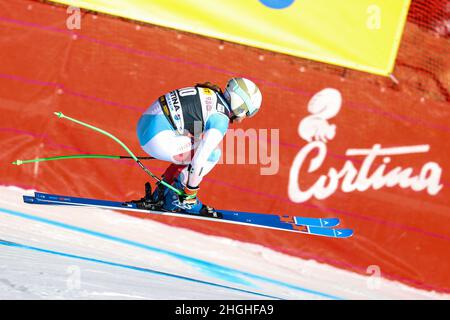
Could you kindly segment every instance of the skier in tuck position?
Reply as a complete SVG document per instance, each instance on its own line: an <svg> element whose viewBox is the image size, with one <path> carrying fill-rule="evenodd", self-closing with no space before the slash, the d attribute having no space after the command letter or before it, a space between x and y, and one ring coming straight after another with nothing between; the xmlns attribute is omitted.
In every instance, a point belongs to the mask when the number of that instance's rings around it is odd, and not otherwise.
<svg viewBox="0 0 450 320"><path fill-rule="evenodd" d="M220 218L220 214L210 207L203 204L197 197L199 186L203 178L210 172L220 159L221 153L219 145L227 131L230 122L240 122L245 118L254 116L259 110L262 100L262 95L256 84L246 78L232 78L228 82L224 92L218 86L208 82L189 87L178 89L161 96L144 112L137 125L137 133L141 147L151 156L157 159L171 162L162 177L164 181L184 192L181 196L159 182L151 198L151 203L157 203L159 208L165 211L182 212Z"/></svg>

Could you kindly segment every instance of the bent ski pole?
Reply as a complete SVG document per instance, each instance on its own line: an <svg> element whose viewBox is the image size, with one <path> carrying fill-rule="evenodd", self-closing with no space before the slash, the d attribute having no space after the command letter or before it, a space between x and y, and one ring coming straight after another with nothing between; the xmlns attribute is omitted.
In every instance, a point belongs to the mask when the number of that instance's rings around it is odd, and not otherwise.
<svg viewBox="0 0 450 320"><path fill-rule="evenodd" d="M144 165L134 154L123 142L116 137L110 133L106 131L76 119L66 116L61 112L55 112L54 114L60 118L66 119L83 126L103 134L117 142L121 146L142 169L149 175L156 180L179 195L184 195L184 192L174 187L168 183L161 179L155 175L148 169Z"/></svg>
<svg viewBox="0 0 450 320"><path fill-rule="evenodd" d="M16 160L11 164L18 165L33 163L39 162L50 161L70 159L132 159L132 156L111 155L89 154L77 154L75 155L56 156L52 157L40 158L24 160ZM153 157L144 157L138 156L136 157L140 160L149 160L156 159Z"/></svg>

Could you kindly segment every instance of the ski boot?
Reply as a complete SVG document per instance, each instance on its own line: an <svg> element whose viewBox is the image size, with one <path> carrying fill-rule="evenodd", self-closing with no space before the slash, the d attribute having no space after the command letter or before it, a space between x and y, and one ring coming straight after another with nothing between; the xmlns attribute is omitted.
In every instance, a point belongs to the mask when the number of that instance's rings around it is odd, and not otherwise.
<svg viewBox="0 0 450 320"><path fill-rule="evenodd" d="M203 204L201 209L200 210L199 215L202 216L213 218L221 219L223 217L222 213L218 212L213 208Z"/></svg>
<svg viewBox="0 0 450 320"><path fill-rule="evenodd" d="M141 209L156 210L161 210L164 203L164 195L167 189L161 182L157 182L155 190L152 195L151 185L148 181L145 185L145 196L139 200L133 200L129 203L135 203L137 207ZM172 184L175 178L183 169L186 165L181 165L171 164L166 170L162 176L163 180L170 184Z"/></svg>
<svg viewBox="0 0 450 320"><path fill-rule="evenodd" d="M213 218L222 218L222 214L218 212L213 208L203 204L197 197L196 199L196 203L191 205L186 205L181 202L179 195L172 190L161 185L161 187L165 189L163 195L163 202L162 209L166 211L175 212L185 214L197 215L202 216ZM173 185L176 189L183 190L184 186L181 182L180 175L175 178Z"/></svg>
<svg viewBox="0 0 450 320"><path fill-rule="evenodd" d="M132 200L127 203L131 203L136 204L137 209L156 210L160 210L162 203L158 203L153 200L152 192L150 183L146 181L145 186L145 196L139 200Z"/></svg>

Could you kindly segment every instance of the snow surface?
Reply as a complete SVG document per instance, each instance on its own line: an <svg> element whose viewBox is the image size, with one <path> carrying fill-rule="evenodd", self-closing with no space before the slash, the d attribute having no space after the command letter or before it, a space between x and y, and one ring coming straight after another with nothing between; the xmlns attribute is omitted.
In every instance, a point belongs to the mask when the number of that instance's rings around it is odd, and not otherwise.
<svg viewBox="0 0 450 320"><path fill-rule="evenodd" d="M310 260L304 260L279 253L264 247L220 237L209 236L182 228L177 228L154 221L140 219L109 210L63 206L44 206L23 204L22 194L33 195L33 191L0 186L0 299L450 299L450 296L411 288L403 284L377 277L359 275Z"/></svg>

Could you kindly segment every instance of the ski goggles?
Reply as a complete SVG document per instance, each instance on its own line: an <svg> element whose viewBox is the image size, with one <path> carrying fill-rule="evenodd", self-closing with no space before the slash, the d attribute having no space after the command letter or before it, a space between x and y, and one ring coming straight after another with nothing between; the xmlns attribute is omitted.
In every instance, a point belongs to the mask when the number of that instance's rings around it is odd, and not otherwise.
<svg viewBox="0 0 450 320"><path fill-rule="evenodd" d="M234 81L233 91L237 93L243 100L244 104L232 111L238 116L238 117L245 112L245 116L249 117L253 116L258 110L254 105L251 100L249 95L240 87L236 81Z"/></svg>

